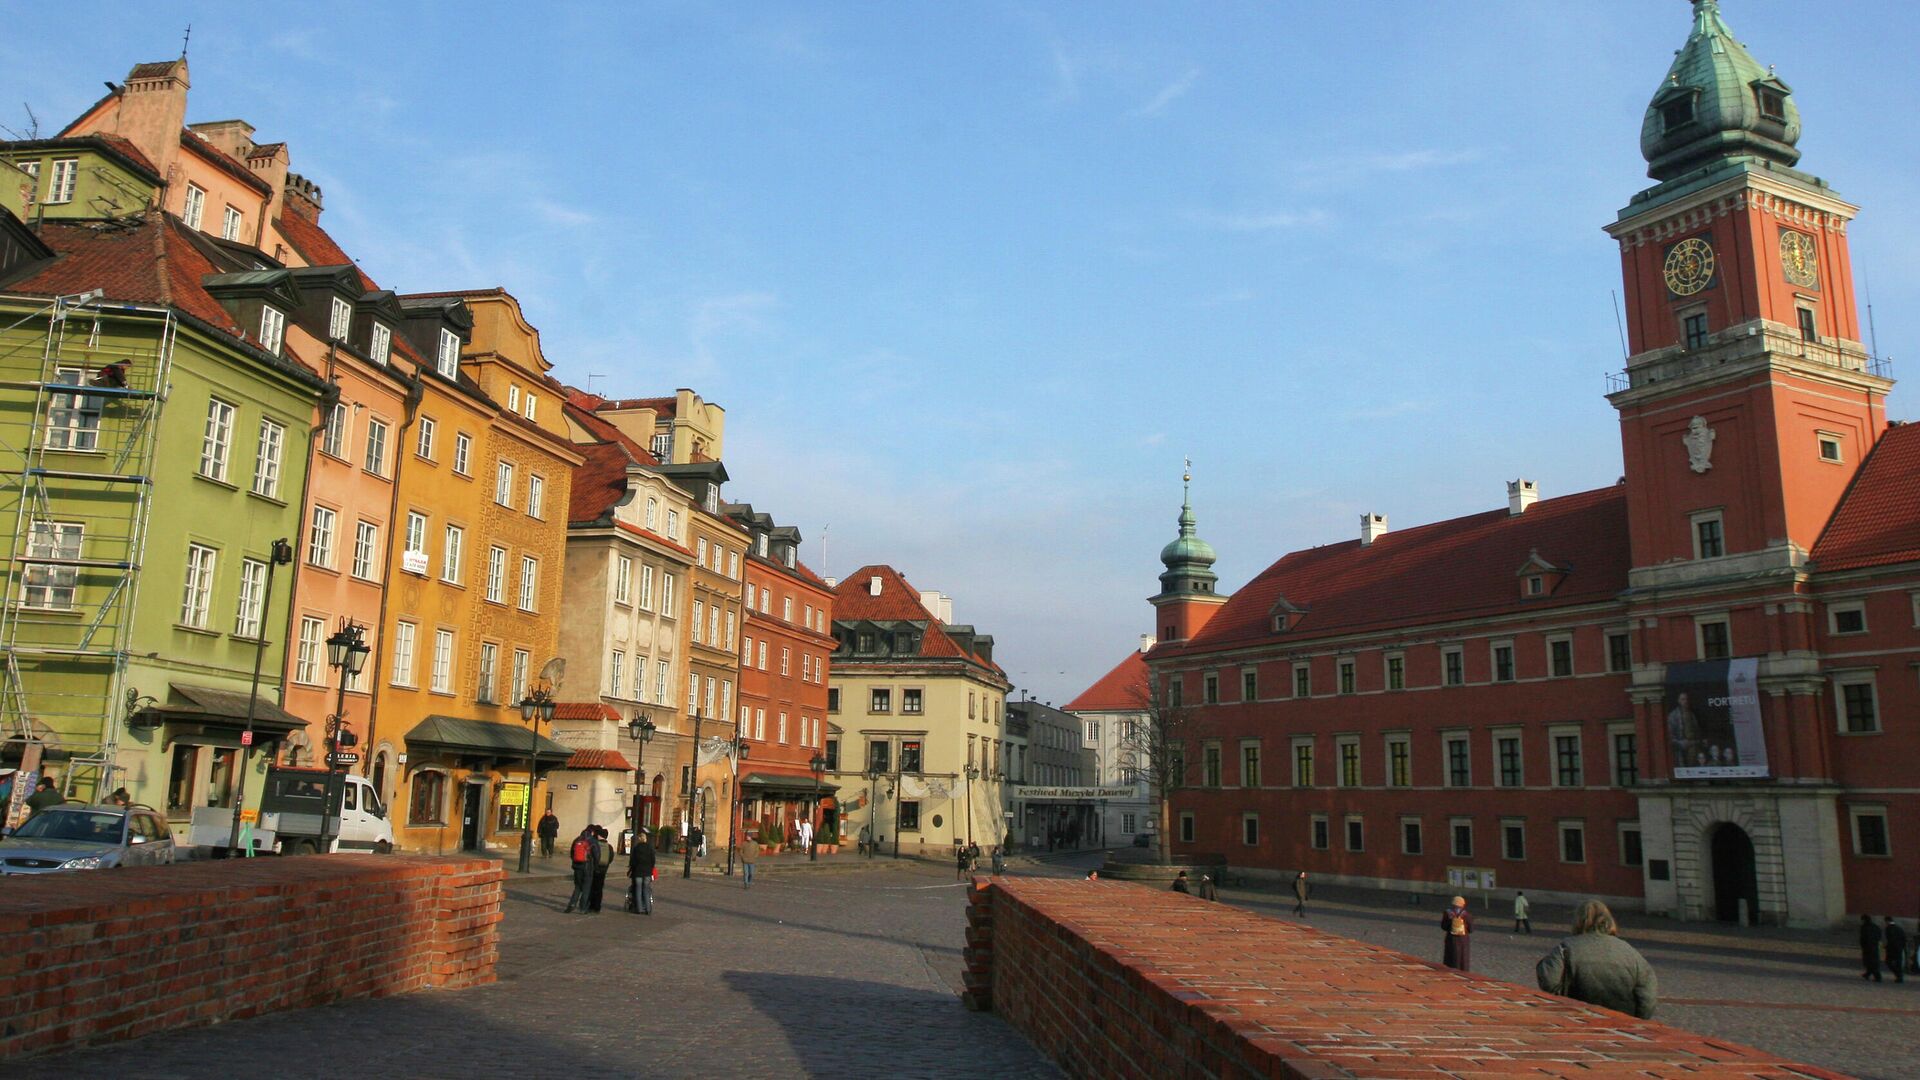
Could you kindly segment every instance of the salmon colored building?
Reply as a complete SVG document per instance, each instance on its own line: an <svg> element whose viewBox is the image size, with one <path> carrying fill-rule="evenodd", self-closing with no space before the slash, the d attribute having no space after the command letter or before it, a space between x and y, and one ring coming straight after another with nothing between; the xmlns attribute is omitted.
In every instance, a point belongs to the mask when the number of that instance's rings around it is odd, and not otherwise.
<svg viewBox="0 0 1920 1080"><path fill-rule="evenodd" d="M817 837L834 835L838 814L835 788L823 778L838 766L825 758L829 659L837 645L832 635L832 590L799 559L801 533L742 502L725 506L727 515L745 529L749 539L745 565L744 598L745 619L739 652L740 694L738 726L752 748L740 782L742 825L751 828L763 843L793 843L798 821L813 820Z"/></svg>
<svg viewBox="0 0 1920 1080"><path fill-rule="evenodd" d="M1159 699L1193 715L1182 736L1186 787L1175 796L1174 851L1217 854L1256 873L1295 873L1391 888L1590 897L1686 918L1828 926L1864 913L1912 916L1920 799L1904 765L1920 750L1920 427L1887 424L1888 367L1862 344L1847 250L1855 207L1797 164L1801 121L1791 89L1735 40L1712 0L1695 0L1693 30L1648 107L1640 141L1652 180L1607 228L1621 251L1631 355L1608 394L1620 417L1625 477L1615 486L1543 500L1531 480L1509 483L1506 508L1394 532L1383 514L1363 516L1359 537L1285 555L1228 599L1213 589L1213 550L1197 537L1190 512L1166 553L1150 667Z"/></svg>

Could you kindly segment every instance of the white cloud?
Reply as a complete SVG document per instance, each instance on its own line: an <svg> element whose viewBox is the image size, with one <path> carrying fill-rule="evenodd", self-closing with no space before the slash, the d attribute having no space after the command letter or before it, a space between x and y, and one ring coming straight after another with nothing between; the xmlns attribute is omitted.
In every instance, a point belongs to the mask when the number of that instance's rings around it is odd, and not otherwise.
<svg viewBox="0 0 1920 1080"><path fill-rule="evenodd" d="M1191 90L1202 73L1201 69L1193 68L1165 86L1150 100L1135 111L1133 115L1143 117L1156 117L1164 114L1168 107Z"/></svg>
<svg viewBox="0 0 1920 1080"><path fill-rule="evenodd" d="M558 226L575 227L593 223L596 219L594 215L586 211L560 204L544 198L536 198L532 204L533 213L546 223Z"/></svg>
<svg viewBox="0 0 1920 1080"><path fill-rule="evenodd" d="M1195 223L1214 230L1237 233L1284 231L1326 224L1331 219L1326 212L1316 208L1303 211L1276 211L1229 213L1209 211L1192 211L1186 216Z"/></svg>

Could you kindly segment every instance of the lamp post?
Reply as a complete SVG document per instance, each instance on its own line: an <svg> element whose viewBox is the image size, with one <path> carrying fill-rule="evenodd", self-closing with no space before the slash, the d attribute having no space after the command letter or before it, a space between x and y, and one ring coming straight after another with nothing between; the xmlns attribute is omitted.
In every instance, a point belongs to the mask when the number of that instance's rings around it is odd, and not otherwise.
<svg viewBox="0 0 1920 1080"><path fill-rule="evenodd" d="M972 827L973 823L972 790L974 783L981 775L981 770L970 761L965 767L964 773L967 781L967 826L966 835L969 846L973 843Z"/></svg>
<svg viewBox="0 0 1920 1080"><path fill-rule="evenodd" d="M350 731L345 731L345 695L349 681L362 673L371 650L364 640L364 626L344 616L338 628L326 641L328 664L341 673L335 712L327 718L327 771L326 798L323 805L320 851L327 854L331 849L333 812L337 776L342 765L351 764L342 748L354 745L357 741Z"/></svg>
<svg viewBox="0 0 1920 1080"><path fill-rule="evenodd" d="M645 747L651 740L657 729L656 725L642 714L628 723L628 734L639 746L636 763L636 777L631 806L631 827L634 843L643 837L647 827L643 819L643 794L646 774L644 760Z"/></svg>
<svg viewBox="0 0 1920 1080"><path fill-rule="evenodd" d="M726 874L730 877L733 873L735 846L739 841L738 816L740 781L739 763L748 759L749 749L744 736L736 736L731 742L729 747L733 761L733 783L729 819L729 838Z"/></svg>
<svg viewBox="0 0 1920 1080"><path fill-rule="evenodd" d="M295 553L288 539L282 538L271 542L261 613L261 621L256 642L256 654L250 689L245 729L243 736L243 755L234 802L231 829L228 849L230 853L239 847L239 836L245 799L246 779L251 760L254 714L258 699L266 641L266 620L271 616L271 601L275 568L292 562Z"/></svg>
<svg viewBox="0 0 1920 1080"><path fill-rule="evenodd" d="M879 778L884 775L884 771L870 760L868 768L862 773L869 783L868 800L868 821L867 825L868 839L864 845L867 857L871 859L879 841L877 826L877 801L875 797L876 785Z"/></svg>
<svg viewBox="0 0 1920 1080"><path fill-rule="evenodd" d="M532 826L531 811L537 779L538 727L541 722L551 723L557 710L557 703L549 689L541 688L530 692L519 704L522 719L529 724L529 751L528 762L529 774L523 810L519 859L519 873L530 873L532 846Z"/></svg>
<svg viewBox="0 0 1920 1080"><path fill-rule="evenodd" d="M809 861L817 861L818 838L814 832L818 827L815 817L818 813L822 780L827 764L824 757L816 754L809 762L810 770L813 775L815 786L809 810L808 820L810 841L809 846Z"/></svg>
<svg viewBox="0 0 1920 1080"><path fill-rule="evenodd" d="M682 840L684 852L683 867L683 879L690 879L693 850L691 831L694 827L693 816L693 794L698 782L697 768L698 764L700 730L704 713L697 707L694 711L694 725L691 755L684 795L685 811L682 826L684 830Z"/></svg>
<svg viewBox="0 0 1920 1080"><path fill-rule="evenodd" d="M892 776L893 784L892 794L895 800L895 839L893 847L893 858L897 860L900 856L901 828L901 817L900 804L903 791L902 772L897 770Z"/></svg>

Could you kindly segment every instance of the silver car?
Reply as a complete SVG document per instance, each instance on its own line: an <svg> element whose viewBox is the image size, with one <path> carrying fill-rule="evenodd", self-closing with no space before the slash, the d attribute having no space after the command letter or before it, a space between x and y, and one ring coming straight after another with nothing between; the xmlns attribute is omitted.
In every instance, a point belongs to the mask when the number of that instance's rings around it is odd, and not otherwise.
<svg viewBox="0 0 1920 1080"><path fill-rule="evenodd" d="M65 804L43 809L0 842L0 875L34 874L111 868L121 866L171 864L175 859L175 844L165 822L151 809L138 806L80 806Z"/></svg>

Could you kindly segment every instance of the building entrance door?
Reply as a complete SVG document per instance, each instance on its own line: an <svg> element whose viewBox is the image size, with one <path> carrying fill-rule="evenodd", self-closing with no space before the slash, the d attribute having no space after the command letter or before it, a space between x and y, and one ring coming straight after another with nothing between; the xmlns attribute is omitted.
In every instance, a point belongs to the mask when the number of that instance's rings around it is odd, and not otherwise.
<svg viewBox="0 0 1920 1080"><path fill-rule="evenodd" d="M465 784L462 791L462 818L461 849L469 851L478 850L480 845L482 809L482 795L485 785L475 784Z"/></svg>
<svg viewBox="0 0 1920 1080"><path fill-rule="evenodd" d="M1741 901L1745 901L1749 919L1757 922L1758 895L1756 861L1753 843L1745 830L1736 825L1723 823L1715 828L1711 838L1711 853L1716 919L1725 922L1739 922Z"/></svg>

